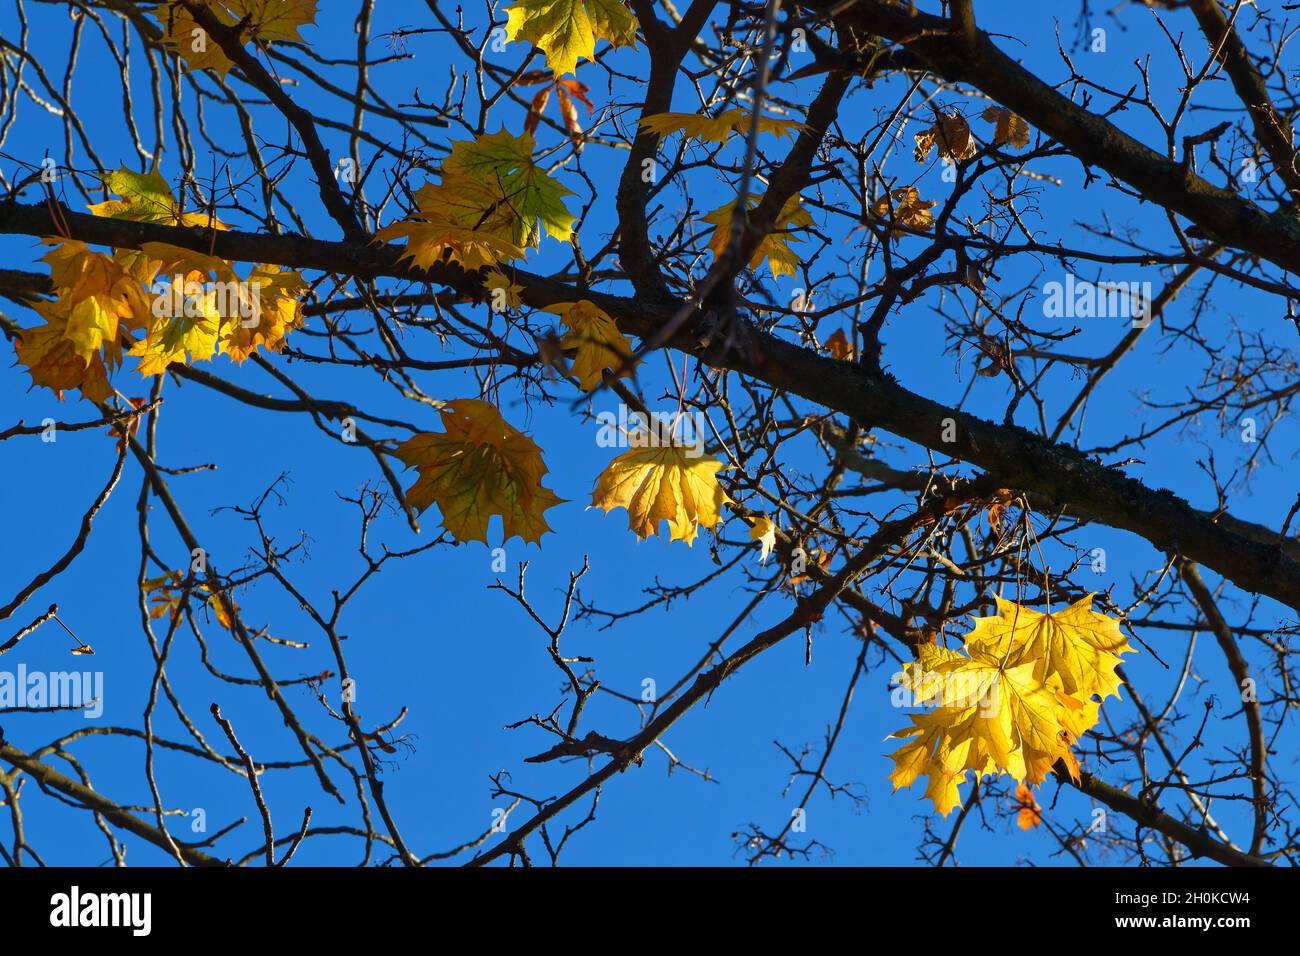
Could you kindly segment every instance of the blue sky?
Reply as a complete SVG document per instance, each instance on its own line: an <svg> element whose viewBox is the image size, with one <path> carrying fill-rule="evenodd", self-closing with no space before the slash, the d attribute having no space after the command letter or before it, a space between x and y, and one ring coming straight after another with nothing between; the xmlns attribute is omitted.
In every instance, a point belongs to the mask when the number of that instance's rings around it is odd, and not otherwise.
<svg viewBox="0 0 1300 956"><path fill-rule="evenodd" d="M508 769L514 786L538 797L560 794L581 780L581 764L523 764L552 742L539 732L503 726L552 709L561 685L541 632L493 584L490 549L471 542L391 564L362 591L342 620L361 715L372 725L410 708L401 730L411 738L384 769L388 798L409 845L420 854L446 849L478 834L492 822L489 774ZM664 741L686 764L709 771L716 783L682 771L669 775L659 750L606 786L595 823L571 840L565 864L730 864L742 862L731 836L751 821L774 833L788 819L802 785L783 795L789 763L773 743L818 745L838 710L860 646L839 616L827 616L808 666L798 637L754 661L670 731ZM250 504L283 472L284 502L268 509L268 527L284 543L307 531L310 557L286 568L297 585L321 602L358 575L355 508L338 498L381 480L370 454L321 434L307 418L253 409L193 385L167 383L159 429L159 460L168 467L219 466L169 481L198 538L224 572L239 566L254 539L249 525L221 506ZM74 715L0 715L6 738L29 751L64 732L97 725L139 726L153 670L136 609L138 468L131 464L76 564L7 621L0 639L55 601L62 617L98 653L91 659L70 657L66 637L48 625L0 662L50 672L88 664L106 673L106 706L97 722ZM505 418L536 436L550 468L547 484L563 498L541 547L506 544L509 562L529 561L528 592L548 620L558 616L568 573L590 560L582 592L612 611L636 606L649 583L694 581L713 568L704 535L693 549L659 539L636 543L622 514L586 509L592 481L611 456L572 408L572 393L549 408L504 392ZM890 795L886 735L907 723L886 692L891 665L879 662L858 686L829 774L837 783L858 782L863 802L815 797L806 834L834 850L834 864L912 864L928 805L917 790ZM46 444L33 437L1 442L4 597L61 554L113 465L115 444L97 428ZM566 631L565 652L595 657L604 686L634 694L646 677L670 686L750 599L743 578L733 573L664 612L632 617L609 631L579 620ZM1084 227L1109 217L1164 248L1169 240L1164 216L1123 198L1099 180L1086 189L1078 162L1054 159L1035 167L1062 180L1038 186L1029 218L1048 242L1087 243ZM168 672L206 738L226 750L206 708L215 700L258 760L296 759L298 748L262 694L214 681L202 667L193 640L182 632ZM1147 336L1088 406L1089 443L1124 436L1144 414L1135 396L1171 397L1200 379L1204 360L1190 348ZM967 390L972 366L947 354L934 290L890 320L884 359L903 384L935 400L957 402ZM1212 453L1225 474L1251 450L1207 419L1136 450L1128 473L1210 508L1214 487L1193 462ZM261 840L256 810L242 779L160 752L157 777L167 806L206 809L209 832L248 816L223 852L242 856ZM122 125L116 64L88 31L73 84L73 101L104 164L140 167ZM328 644L303 613L270 583L236 594L245 622L309 648L263 647L276 674L292 678L334 668ZM1149 14L1134 8L1118 23L1106 18L1107 52L1074 52L1075 67L1101 85L1124 89L1137 80L1134 60L1150 54L1155 77L1174 63ZM23 801L29 833L48 864L103 863L109 854L89 815L40 797L32 786ZM1049 5L982 4L985 29L1016 35L1003 46L1052 80L1064 79ZM1271 458L1232 499L1234 515L1277 527L1295 495L1287 476L1296 448L1296 429L1286 421L1267 438ZM123 804L149 805L140 741L96 736L69 745L101 791ZM376 71L375 83L393 103L436 98L446 82L449 41L437 34L408 39L410 57ZM436 416L349 370L279 365L312 391L440 430ZM307 772L270 771L262 780L281 835L295 830L308 804L317 826L356 822L355 804L338 808ZM1058 863L1053 842L991 813L988 828L966 827L959 856L967 864ZM1161 555L1133 537L1091 527L1073 538L1080 548L1105 547L1108 570L1096 582L1127 604L1131 579L1161 565ZM0 372L0 399L9 419L82 421L95 417L90 405L30 388L24 368ZM1240 719L1229 720L1218 648L1202 639L1195 662L1211 682L1186 691L1179 706L1195 717L1210 696L1219 697L1206 738L1211 748L1243 745ZM24 101L0 162L6 174L63 150L58 121ZM1289 344L1295 330L1257 297L1223 285L1214 296L1207 323L1238 326ZM603 245L612 225L612 197L624 154L591 146L580 161L601 195L582 232L587 250ZM53 78L63 75L69 27L64 7L31 5L31 46ZM354 55L353 10L327 0L305 38L322 57ZM853 92L841 113L845 131L858 134L896 103L898 80ZM385 33L428 23L423 4L380 4L372 30L374 56L386 50ZM303 164L284 184L316 236L335 237ZM1173 686L1170 672L1146 649L1125 666L1148 700L1163 703ZM910 128L887 171L938 199L946 188L937 165L923 170L910 160ZM328 836L308 841L296 857L301 863L348 864L360 860L360 840ZM622 737L636 729L631 707L599 694L583 727ZM579 70L598 106L636 104L640 88L613 85L588 64ZM963 407L999 420L1008 399L1003 379L979 379ZM213 621L203 629L217 667L249 676L247 658ZM1003 291L1063 278L1059 264L1025 260L1001 275ZM393 549L410 548L437 533L432 509L417 540L397 514L380 522L375 536ZM206 368L247 388L284 395L269 375L221 357ZM714 173L686 181L695 209L706 213L735 195ZM423 387L438 398L477 397L476 381L459 372L419 376ZM1121 319L1088 326L1069 350L1101 353L1124 333ZM183 546L157 508L150 520L154 545L177 568L186 561ZM0 238L8 268L42 269L35 239ZM344 740L301 686L287 698L327 740ZM790 602L773 595L740 630L739 641L780 619ZM350 111L304 84L293 95L316 114L347 118ZM1058 822L1090 818L1091 802L1070 790L1049 811ZM1058 370L1044 390L1058 415L1079 384ZM539 271L565 264L567 250L547 239L525 267ZM640 387L655 408L669 379L655 360ZM1158 144L1153 124L1132 108L1118 119L1130 133ZM208 111L213 140L241 149L229 117ZM902 468L926 459L893 438L880 456ZM1184 647L1160 632L1143 635L1175 669ZM862 250L837 244L819 264L842 272ZM114 380L124 396L144 396L148 387L128 365ZM1235 834L1249 828L1241 807L1223 803L1215 814ZM1294 732L1281 737L1276 772L1293 778ZM165 705L154 720L159 736L187 739ZM130 863L166 862L152 846L130 840ZM623 50L613 60L628 70L644 70L645 51ZM519 129L523 110L510 106L487 125ZM815 84L777 85L778 95L807 102ZM1161 281L1158 270L1108 272L1107 279ZM1287 615L1265 601L1255 626L1286 622ZM321 136L335 156L346 151L346 134L326 129ZM13 8L0 12L0 34L17 37ZM664 192L666 223L680 210L681 192ZM262 118L261 135L283 141L283 124ZM1250 607L1237 593L1224 612L1237 621ZM4 313L30 326L36 317L4 301ZM767 277L779 300L800 283ZM747 529L733 518L722 537L740 541ZM512 65L526 52L517 43L498 56ZM696 109L685 81L674 106ZM1076 33L1071 19L1058 24L1067 48ZM1115 721L1127 720L1129 704L1111 700ZM949 92L938 103L982 109ZM557 174L586 199L583 183L566 171ZM136 91L147 93L147 73L137 64ZM1176 81L1153 94L1173 104ZM604 393L593 408L615 408L616 398ZM542 147L561 145L554 131L542 133ZM189 839L187 821L174 819L173 832ZM1170 320L1186 318L1186 302L1174 306ZM174 181L174 151L162 169Z"/></svg>

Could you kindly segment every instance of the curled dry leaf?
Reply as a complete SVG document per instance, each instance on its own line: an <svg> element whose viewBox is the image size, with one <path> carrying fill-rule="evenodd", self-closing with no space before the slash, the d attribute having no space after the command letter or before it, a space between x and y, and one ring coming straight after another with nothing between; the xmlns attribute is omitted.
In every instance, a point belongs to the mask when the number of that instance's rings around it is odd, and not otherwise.
<svg viewBox="0 0 1300 956"><path fill-rule="evenodd" d="M987 121L995 123L994 144L998 146L1010 145L1016 148L1024 148L1029 144L1030 130L1028 125L1021 117L1002 107L990 106L983 111L982 118Z"/></svg>
<svg viewBox="0 0 1300 956"><path fill-rule="evenodd" d="M923 231L928 230L933 226L933 215L930 210L936 205L937 201L924 201L919 198L919 192L916 187L908 186L893 190L891 194L878 200L873 207L874 214L892 225L890 232L893 237L905 236L909 230Z"/></svg>
<svg viewBox="0 0 1300 956"><path fill-rule="evenodd" d="M1017 785L1015 792L1015 800L1011 803L1012 808L1017 810L1017 824L1021 830L1027 831L1041 825L1043 817L1042 808L1038 802L1032 789L1023 782Z"/></svg>
<svg viewBox="0 0 1300 956"><path fill-rule="evenodd" d="M845 361L851 361L855 355L855 351L845 332L839 328L827 339L822 349L834 358Z"/></svg>
<svg viewBox="0 0 1300 956"><path fill-rule="evenodd" d="M925 162L931 150L937 147L939 157L956 162L968 159L975 154L976 146L969 126L965 118L958 113L937 113L935 123L930 127L914 135L915 145L914 155L917 162Z"/></svg>

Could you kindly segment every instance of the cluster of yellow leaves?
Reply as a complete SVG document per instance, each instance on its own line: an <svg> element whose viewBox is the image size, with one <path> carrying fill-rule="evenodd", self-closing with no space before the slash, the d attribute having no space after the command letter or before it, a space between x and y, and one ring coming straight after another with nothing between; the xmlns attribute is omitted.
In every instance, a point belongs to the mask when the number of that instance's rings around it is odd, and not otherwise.
<svg viewBox="0 0 1300 956"><path fill-rule="evenodd" d="M208 4L209 11L226 27L242 26L239 38L241 46L255 40L263 42L278 41L303 42L298 27L315 22L317 0L218 0ZM188 9L180 2L159 3L152 11L163 27L162 43L180 56L191 69L212 71L223 77L233 64L223 51L219 43L200 27Z"/></svg>
<svg viewBox="0 0 1300 956"><path fill-rule="evenodd" d="M1118 691L1120 655L1133 651L1114 619L1092 610L1090 594L1057 614L1041 613L998 598L996 616L977 619L963 646L964 654L934 645L924 645L898 681L917 705L932 704L935 709L910 716L913 725L890 736L909 741L892 755L894 789L908 787L924 773L928 778L925 795L944 816L961 803L958 788L970 770L978 777L1003 773L1031 786L1042 782L1059 759L1077 779L1079 768L1071 746L1096 723L1101 702Z"/></svg>
<svg viewBox="0 0 1300 956"><path fill-rule="evenodd" d="M562 202L571 191L532 161L534 142L532 135L515 136L503 130L471 140L455 142L440 171L441 182L424 184L415 194L417 210L410 219L394 223L376 232L376 241L407 238L405 257L426 269L445 258L471 270L523 258L526 248L538 246L542 232L562 241L569 241L575 219Z"/></svg>
<svg viewBox="0 0 1300 956"><path fill-rule="evenodd" d="M95 252L79 240L48 238L43 241L57 246L43 258L50 266L54 300L33 306L45 323L20 332L16 350L20 363L27 367L34 383L60 393L75 388L92 401L105 401L113 392L108 376L122 364L124 353L140 358L139 371L145 375L158 375L172 363L211 358L218 349L240 363L260 346L275 353L283 349L287 333L303 324L300 297L308 286L299 274L270 265L258 265L242 282L230 262L164 243L146 243L137 251ZM95 215L136 221L224 230L225 226L208 213L184 212L159 174L118 170L105 177L105 184L117 198L88 207ZM155 296L148 290L158 278L171 282L174 291Z"/></svg>
<svg viewBox="0 0 1300 956"><path fill-rule="evenodd" d="M567 331L560 341L561 348L577 350L571 372L578 377L581 388L589 392L601 384L605 368L615 370L620 378L632 375L633 355L631 340L620 332L614 319L587 299L576 302L554 304L545 310L558 314Z"/></svg>
<svg viewBox="0 0 1300 956"><path fill-rule="evenodd" d="M525 542L537 543L549 528L543 512L563 500L540 484L547 471L540 450L530 437L507 424L493 404L474 398L446 402L440 410L444 433L420 433L402 443L395 451L396 457L418 470L418 481L404 494L408 503L421 512L436 503L446 530L458 541L486 541L487 523L493 515L501 516L505 541L518 534Z"/></svg>
<svg viewBox="0 0 1300 956"><path fill-rule="evenodd" d="M557 76L573 72L579 59L592 59L595 54L595 42L603 38L615 46L635 46L638 21L622 0L517 0L506 11L508 19L506 29L507 39L528 41L545 52L547 65Z"/></svg>
<svg viewBox="0 0 1300 956"><path fill-rule="evenodd" d="M772 229L759 245L751 258L749 268L755 269L766 259L775 279L783 274L794 276L799 262L798 255L789 247L789 241L796 238L792 234L796 229L812 228L813 221L809 213L801 207L800 198L796 195L787 200ZM715 228L709 241L709 248L716 258L724 252L730 240L735 202L730 202L702 217L703 221L712 224ZM750 207L756 206L762 199L762 194L750 197Z"/></svg>
<svg viewBox="0 0 1300 956"><path fill-rule="evenodd" d="M744 109L736 108L721 113L715 117L704 114L669 112L644 117L639 121L641 127L664 137L680 131L687 137L723 145L736 132L747 133L753 121L753 113ZM759 130L783 138L805 128L803 123L761 116L758 120Z"/></svg>
<svg viewBox="0 0 1300 956"><path fill-rule="evenodd" d="M873 205L873 211L878 217L892 224L891 233L894 237L905 235L910 230L924 231L932 228L934 220L930 210L938 203L934 201L921 201L917 187L909 186L893 190L891 194L880 199Z"/></svg>
<svg viewBox="0 0 1300 956"><path fill-rule="evenodd" d="M598 477L592 495L592 506L607 512L619 507L628 509L630 530L641 539L657 536L661 521L668 521L670 541L683 540L692 545L700 526L711 529L721 521L721 507L732 500L718 482L716 473L726 466L712 456L674 445L661 445L656 447L633 448L614 459Z"/></svg>

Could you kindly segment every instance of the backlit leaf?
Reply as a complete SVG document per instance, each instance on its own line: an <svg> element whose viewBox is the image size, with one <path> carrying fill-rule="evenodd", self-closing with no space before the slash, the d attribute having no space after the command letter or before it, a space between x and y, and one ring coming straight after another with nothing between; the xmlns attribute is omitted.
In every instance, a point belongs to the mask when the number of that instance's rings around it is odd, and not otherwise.
<svg viewBox="0 0 1300 956"><path fill-rule="evenodd" d="M403 442L394 453L399 459L418 470L419 478L406 492L407 503L421 512L436 503L441 514L443 527L458 541L486 541L488 521L494 514L502 519L505 541L518 534L524 541L537 543L549 528L543 512L563 501L540 484L547 471L539 447L526 435L507 424L493 405L483 400L463 399L447 402L440 411L445 432L419 434Z"/></svg>
<svg viewBox="0 0 1300 956"><path fill-rule="evenodd" d="M684 540L691 546L700 527L713 528L721 519L721 507L732 500L717 481L717 473L725 464L704 453L692 457L693 449L674 446L632 448L616 458L598 477L592 497L592 505L608 512L621 506L629 512L629 528L640 538L656 537L661 521L669 522L669 541Z"/></svg>

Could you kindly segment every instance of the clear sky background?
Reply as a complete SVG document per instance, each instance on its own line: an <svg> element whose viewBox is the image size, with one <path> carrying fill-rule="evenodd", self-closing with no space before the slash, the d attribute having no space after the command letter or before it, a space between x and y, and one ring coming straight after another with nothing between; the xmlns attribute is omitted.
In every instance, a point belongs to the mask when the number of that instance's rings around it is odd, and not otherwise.
<svg viewBox="0 0 1300 956"><path fill-rule="evenodd" d="M535 730L503 727L554 707L561 684L541 633L493 583L490 549L470 543L390 564L357 598L341 622L366 724L382 724L409 707L402 730L410 739L385 769L386 793L408 843L420 854L452 847L482 832L492 821L490 773L508 769L514 786L538 797L562 793L581 779L582 764L523 764L553 741ZM789 764L774 743L818 746L838 711L860 645L839 616L829 616L815 634L811 666L797 637L753 662L664 737L674 754L715 778L668 772L660 750L607 785L595 823L573 839L562 860L569 864L734 864L743 861L732 836L751 822L776 833L803 789L784 794ZM306 416L259 411L193 385L166 384L158 459L168 467L220 466L170 480L193 528L223 572L242 565L253 529L223 506L249 504L284 473L284 501L268 509L268 527L284 542L309 534L309 558L286 569L302 590L323 602L358 574L355 508L337 497L381 480L370 454L321 433ZM0 661L4 669L62 670L89 665L106 673L104 715L0 715L6 738L29 751L74 728L139 726L153 668L136 607L138 468L131 464L76 563L3 625L0 640L52 603L97 656L72 658L62 633L48 626ZM622 513L586 509L593 479L611 457L570 403L526 407L509 391L501 397L506 419L534 434L546 453L550 487L569 502L548 513L553 529L540 547L507 544L509 562L529 561L528 589L543 614L556 618L569 572L590 561L582 593L611 611L635 607L653 581L690 583L713 567L704 534L693 549L659 539L636 543ZM929 806L916 789L890 795L887 734L907 723L888 695L889 662L879 662L858 687L828 775L838 783L856 782L862 801L818 795L808 811L808 834L835 851L812 864L912 864ZM3 600L64 551L114 463L114 442L99 429L62 436L52 445L27 437L0 442L0 577ZM1182 75L1149 12L1133 6L1118 21L1096 14L1108 34L1105 54L1076 47L1075 4L980 3L985 28L1006 34L1003 47L1051 80L1066 80L1057 38L1088 78L1117 90L1139 81L1134 61L1149 56L1156 100L1173 105ZM610 631L580 620L566 632L565 652L595 657L604 686L637 694L645 677L670 686L750 599L743 577L731 573L668 610L629 618ZM1062 184L1039 184L1026 214L1045 240L1080 245L1105 217L1162 249L1169 241L1163 213L1138 207L1070 160L1040 164ZM1146 416L1138 397L1170 398L1201 377L1205 359L1191 348L1148 334L1087 409L1090 442L1122 437ZM207 708L215 700L258 760L294 760L302 755L263 694L214 681L202 668L193 640L181 634L168 672L205 736L226 750ZM946 355L935 290L890 318L884 360L905 385L935 400L957 402L968 389L973 362ZM1194 462L1212 455L1225 475L1253 450L1206 416L1135 451L1128 473L1211 508L1214 487ZM242 856L262 838L246 783L191 759L158 754L158 779L167 806L206 809L210 833L243 816L250 820L221 852ZM123 128L117 68L95 30L87 30L72 88L80 119L105 166L141 166ZM246 622L309 648L262 647L276 674L293 678L335 669L329 646L304 614L267 583L236 594ZM48 864L103 863L110 858L90 816L40 796L30 784L23 802L29 833ZM1269 458L1231 498L1234 515L1277 527L1294 499L1295 425L1284 420L1267 438ZM433 33L407 39L404 59L377 70L373 81L393 103L439 99L447 81L449 40ZM1194 722L1213 697L1207 755L1245 743L1217 646L1207 638L1196 648L1197 675L1178 705ZM148 806L140 741L95 736L70 744L102 792L122 804ZM958 855L965 864L1061 863L1054 843L988 808L987 827L968 826ZM312 392L441 429L434 412L398 403L370 377L296 363L285 369ZM269 771L262 780L282 834L295 830L308 804L318 827L357 819L320 791L310 771ZM89 404L32 389L23 367L0 370L1 424L95 418ZM1160 566L1163 557L1140 539L1096 528L1075 536L1080 548L1105 547L1108 567L1095 584L1128 603L1132 579ZM1226 285L1215 290L1207 319L1227 335L1234 326L1290 345L1297 331L1275 308ZM63 149L59 121L27 100L0 159L7 176ZM623 152L590 147L579 162L602 194L582 233L591 249L608 236ZM56 83L64 73L70 27L65 6L29 3L30 45ZM353 6L323 0L317 25L302 32L322 58L354 56ZM898 80L853 91L840 114L846 133L861 133L897 102ZM431 23L423 4L388 1L376 9L372 48L379 56L391 31ZM1146 648L1125 667L1150 701L1162 706L1172 687L1171 670ZM336 237L303 165L285 185L318 238ZM947 189L938 168L912 164L908 128L891 172L936 199ZM362 856L355 837L320 837L301 848L299 863L351 864ZM583 726L621 737L636 729L631 707L599 695ZM636 105L642 88L615 84L588 64L578 70L598 107ZM419 539L395 513L375 529L376 542L407 549L437 533L436 510L429 510ZM1008 398L1004 379L979 379L963 407L1000 420ZM284 389L256 368L220 358L206 368L249 389L280 395ZM248 677L248 659L213 621L204 630L218 668ZM1060 822L1090 818L1091 801L1048 784L1039 799ZM1064 278L1057 262L1025 260L1001 277L1005 290ZM734 188L707 173L688 181L695 210L705 213L734 197ZM1101 354L1124 333L1124 319L1089 324L1069 350ZM44 270L37 241L0 238L7 268ZM478 397L468 374L416 375L439 398ZM285 694L327 740L344 742L300 685ZM293 88L295 99L318 115L346 118L351 111L305 84ZM155 548L183 568L186 551L160 512L151 524ZM739 641L782 618L789 600L771 597L739 631ZM1080 384L1061 370L1044 387L1057 415ZM565 263L567 250L547 239L525 266L542 272ZM1161 632L1143 635L1176 674L1184 644ZM209 135L228 150L243 151L227 117L211 108ZM862 251L837 245L820 265L849 275ZM1153 124L1133 108L1117 122L1159 149ZM642 392L657 409L667 376L658 360L642 381ZM144 396L148 386L128 364L113 381L124 396ZM1222 804L1215 813L1231 833L1248 833L1244 807ZM1273 768L1293 779L1295 734L1284 733ZM880 456L900 468L924 460L913 447L894 442ZM1205 51L1190 16L1169 15L1197 58ZM160 706L154 728L164 738L187 739L173 713ZM1266 600L1256 609L1256 627L1288 622L1286 614ZM166 863L165 855L133 839L129 862ZM12 4L0 11L0 34L17 43L19 27ZM1162 281L1158 270L1109 271L1103 279ZM807 102L816 83L778 84L779 95ZM621 50L612 63L643 72L643 50ZM975 115L985 104L946 93L937 99ZM1237 593L1223 608L1234 624L1251 609ZM326 147L342 156L347 134L323 128ZM148 73L138 61L131 81L147 104ZM262 118L261 135L283 142L284 124ZM681 212L683 194L669 190L664 222ZM5 301L0 308L27 326L36 316ZM518 132L524 111L511 107L499 120ZM740 541L747 528L733 518L722 537ZM772 294L787 301L797 282L784 277ZM698 109L684 81L675 108ZM1130 704L1111 700L1114 722L1127 721ZM513 65L527 50L514 44L498 56ZM1199 130L1221 121L1216 112L1188 122ZM1169 321L1185 319L1188 297L1170 310ZM175 152L164 158L163 173L175 182ZM190 839L187 820L174 818L173 832ZM250 173L247 158L234 158L238 177ZM544 130L541 146L558 146L559 136ZM585 197L576 175L558 174ZM594 410L617 407L606 392Z"/></svg>

